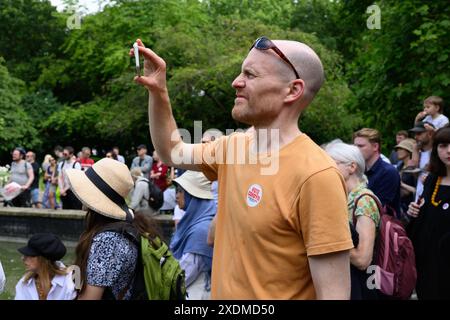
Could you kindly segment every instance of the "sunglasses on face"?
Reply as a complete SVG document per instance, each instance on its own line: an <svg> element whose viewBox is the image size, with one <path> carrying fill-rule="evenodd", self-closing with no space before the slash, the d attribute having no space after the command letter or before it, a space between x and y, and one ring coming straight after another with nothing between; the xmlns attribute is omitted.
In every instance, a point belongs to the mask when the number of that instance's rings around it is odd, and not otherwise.
<svg viewBox="0 0 450 320"><path fill-rule="evenodd" d="M282 59L291 67L294 72L296 76L296 79L301 79L299 75L294 66L278 47L269 39L266 37L262 36L256 40L250 49L250 50L254 48L258 49L259 50L267 50L271 49Z"/></svg>

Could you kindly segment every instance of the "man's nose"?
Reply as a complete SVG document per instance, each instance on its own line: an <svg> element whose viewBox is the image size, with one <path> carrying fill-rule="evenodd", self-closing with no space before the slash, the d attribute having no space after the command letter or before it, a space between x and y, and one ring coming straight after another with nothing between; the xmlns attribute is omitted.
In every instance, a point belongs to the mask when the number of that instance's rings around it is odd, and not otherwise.
<svg viewBox="0 0 450 320"><path fill-rule="evenodd" d="M236 77L232 83L232 87L235 88L241 88L245 86L245 83L242 77L242 74L240 74L240 75Z"/></svg>

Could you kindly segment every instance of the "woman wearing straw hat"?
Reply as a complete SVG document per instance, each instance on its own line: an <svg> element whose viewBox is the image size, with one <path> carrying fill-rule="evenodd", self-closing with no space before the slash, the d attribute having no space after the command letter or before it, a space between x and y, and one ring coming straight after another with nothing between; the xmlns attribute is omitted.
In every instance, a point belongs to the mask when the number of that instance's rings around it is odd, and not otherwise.
<svg viewBox="0 0 450 320"><path fill-rule="evenodd" d="M211 190L211 183L201 172L187 171L184 174L173 180L177 187L177 202L181 210L185 210L185 214L179 222L175 233L172 239L170 247L175 258L179 259L181 268L185 270L186 280L186 289L188 294L188 298L192 300L200 300L209 299L210 293L210 279L213 249L207 243L207 239L209 226L216 212L216 207Z"/></svg>
<svg viewBox="0 0 450 320"><path fill-rule="evenodd" d="M408 166L408 162L411 160L414 148L415 148L415 139L408 138L403 140L398 144L394 148L397 153L397 157L399 161L397 168L399 172L401 178L400 199L402 212L406 212L408 208L410 202L414 201L416 189L418 175L414 173L414 167Z"/></svg>
<svg viewBox="0 0 450 320"><path fill-rule="evenodd" d="M87 209L86 220L86 228L80 237L76 250L76 265L80 267L82 284L78 299L93 300L107 299L126 300L131 299L134 291L132 280L135 273L138 256L138 247L124 233L126 228L131 228L142 237L146 232L152 236L156 234L152 226L151 220L139 213L134 214L128 207L124 199L133 187L133 180L126 165L112 159L104 158L85 171L75 170L67 170L67 174L72 191ZM123 221L123 232L106 231L107 226Z"/></svg>
<svg viewBox="0 0 450 320"><path fill-rule="evenodd" d="M26 246L17 250L23 254L23 262L27 272L19 281L16 286L16 293L15 300L73 300L76 296L75 285L72 279L72 275L59 260L63 258L66 252L66 248L59 238L53 234L49 233L40 233L32 236L29 240Z"/></svg>

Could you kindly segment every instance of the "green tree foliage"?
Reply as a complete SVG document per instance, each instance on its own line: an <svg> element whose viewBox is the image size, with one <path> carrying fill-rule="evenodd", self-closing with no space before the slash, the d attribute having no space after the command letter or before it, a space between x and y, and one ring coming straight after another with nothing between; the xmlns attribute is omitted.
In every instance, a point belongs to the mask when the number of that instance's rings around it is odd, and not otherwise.
<svg viewBox="0 0 450 320"><path fill-rule="evenodd" d="M55 9L48 0L43 1L29 0L2 0L0 3L0 56L3 56L6 61L6 65L13 75L27 82L31 82L37 79L44 69L51 65L54 59L61 56L59 46L64 42L65 32L65 20L63 16L57 13Z"/></svg>
<svg viewBox="0 0 450 320"><path fill-rule="evenodd" d="M57 13L48 1L28 0L7 0L0 3L0 54L5 57L7 69L3 66L2 75L10 85L0 84L8 92L0 99L18 107L15 114L27 121L34 120L28 127L36 139L28 142L29 133L18 132L9 140L36 146L42 139L42 147L50 151L55 144L72 144L77 148L86 145L102 149L117 145L124 151L150 141L147 114L148 95L145 89L134 83L134 59L128 56L129 49L136 38L140 38L168 63L168 84L175 117L180 127L193 130L193 120L203 120L203 128L234 129L243 126L230 118L235 92L230 83L238 74L252 41L262 34L274 39L285 38L306 42L319 54L325 67L326 81L315 100L300 119L300 128L320 143L339 137L349 141L353 131L363 126L379 128L387 141L399 129L409 128L424 98L429 95L441 95L448 100L449 70L449 39L446 33L450 26L449 9L444 2L421 3L413 0L401 1L383 0L377 2L381 10L381 30L368 30L366 8L374 3L368 0L327 1L323 0L118 0L100 12L83 16L80 29L67 30L66 21L71 12ZM2 117L0 128L4 133L10 121Z"/></svg>
<svg viewBox="0 0 450 320"><path fill-rule="evenodd" d="M6 156L15 146L21 145L30 148L38 147L40 143L37 130L34 128L31 117L25 112L21 105L21 99L25 91L25 87L24 82L11 76L4 64L4 59L0 56L0 151L3 156L4 161Z"/></svg>
<svg viewBox="0 0 450 320"><path fill-rule="evenodd" d="M380 129L384 137L392 137L390 143L394 142L394 135L397 130L411 128L416 114L422 109L422 102L427 96L434 95L442 96L445 100L449 101L450 67L449 59L450 49L450 40L448 36L448 32L450 25L450 8L444 0L426 4L416 1L382 1L378 2L381 11L381 30L364 29L361 41L355 48L356 58L349 65L347 76L352 90L357 98L349 105L352 111L363 115L364 125Z"/></svg>
<svg viewBox="0 0 450 320"><path fill-rule="evenodd" d="M298 31L287 30L294 7L292 1L206 1L144 0L139 2L122 1L98 14L84 18L81 29L73 31L63 47L69 59L41 78L42 83L51 83L57 74L65 74L65 81L59 84L69 95L62 95L62 101L69 103L79 101L83 105L70 111L71 116L82 113L81 120L91 108L94 114L98 114L97 120L88 128L104 143L112 141L125 148L149 141L147 110L148 97L146 91L133 83L133 61L127 54L135 38L140 38L166 60L168 67L168 84L175 116L180 127L193 130L193 120L203 120L203 130L213 127L223 130L241 127L231 119L231 109L234 103L235 92L230 83L240 73L241 64L252 42L263 33L272 38L290 38L306 42L319 52L329 74L327 84L319 95L310 115L303 119L305 127L312 130L310 134L323 142L342 134L347 136L352 129L353 119L342 106L351 93L342 79L339 55L326 49L317 37ZM45 123L46 133L62 137L78 136L77 142L90 142L82 130L77 130L77 125L64 124L68 121L75 121L73 117L64 115L69 109L63 109ZM326 123L336 121L349 124L326 127ZM321 128L317 127L316 121L322 123Z"/></svg>

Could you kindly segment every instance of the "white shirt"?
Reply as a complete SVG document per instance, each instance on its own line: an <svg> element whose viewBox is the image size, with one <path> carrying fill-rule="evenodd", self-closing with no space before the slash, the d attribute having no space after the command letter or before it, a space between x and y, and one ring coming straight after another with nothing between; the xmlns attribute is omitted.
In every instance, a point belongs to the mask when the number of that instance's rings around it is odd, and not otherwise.
<svg viewBox="0 0 450 320"><path fill-rule="evenodd" d="M185 211L179 208L178 204L177 204L174 209L174 215L172 220L179 220L177 221L181 220L185 213Z"/></svg>
<svg viewBox="0 0 450 320"><path fill-rule="evenodd" d="M123 156L121 155L117 155L117 160L120 162L125 164L125 160Z"/></svg>
<svg viewBox="0 0 450 320"><path fill-rule="evenodd" d="M383 158L381 159L387 163L391 164L390 160L385 155L381 154L380 153L380 157Z"/></svg>
<svg viewBox="0 0 450 320"><path fill-rule="evenodd" d="M168 187L164 192L164 196L163 194L164 200L163 206L159 209L162 210L172 210L175 208L176 204L176 189L173 187Z"/></svg>
<svg viewBox="0 0 450 320"><path fill-rule="evenodd" d="M69 186L69 181L67 176L66 174L66 170L71 169L75 169L82 170L81 164L78 162L71 161L65 160L66 161L61 161L58 165L59 178L58 182L60 190L68 190L70 185Z"/></svg>
<svg viewBox="0 0 450 320"><path fill-rule="evenodd" d="M1 262L0 263L0 294L4 291L4 287L6 280L6 279L3 268Z"/></svg>
<svg viewBox="0 0 450 320"><path fill-rule="evenodd" d="M433 124L436 130L443 127L449 123L449 120L445 115L441 114L439 116L434 119L430 116L432 115L428 115L421 121L425 122L429 122Z"/></svg>
<svg viewBox="0 0 450 320"><path fill-rule="evenodd" d="M422 195L424 186L422 180L423 176L427 174L425 171L425 168L428 164L430 159L431 151L432 150L427 150L429 151L421 151L420 154L419 167L422 171L419 175L417 182L416 191L415 201L417 202L418 198Z"/></svg>
<svg viewBox="0 0 450 320"><path fill-rule="evenodd" d="M75 285L72 278L72 273L65 275L55 275L51 282L51 288L47 296L47 300L74 300L76 296ZM24 276L19 281L16 286L16 293L15 300L39 300L39 298L35 283L34 277L30 278L27 282L24 282Z"/></svg>

